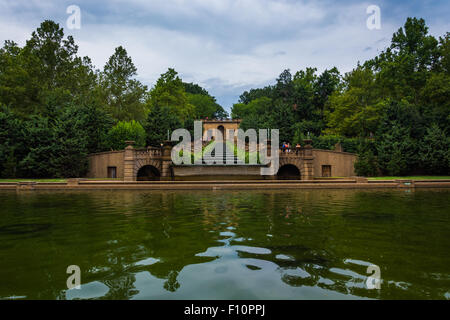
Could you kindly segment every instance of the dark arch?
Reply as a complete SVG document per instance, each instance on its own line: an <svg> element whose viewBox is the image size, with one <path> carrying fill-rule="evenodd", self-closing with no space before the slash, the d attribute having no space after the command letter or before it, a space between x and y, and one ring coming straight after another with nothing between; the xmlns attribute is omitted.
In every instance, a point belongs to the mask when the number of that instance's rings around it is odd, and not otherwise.
<svg viewBox="0 0 450 320"><path fill-rule="evenodd" d="M224 140L226 139L225 134L225 130L224 126L220 125L219 125L217 129L222 133L222 139Z"/></svg>
<svg viewBox="0 0 450 320"><path fill-rule="evenodd" d="M287 164L280 167L277 174L278 179L293 180L299 180L301 177L300 170L294 165L291 164Z"/></svg>
<svg viewBox="0 0 450 320"><path fill-rule="evenodd" d="M155 167L151 165L145 165L138 170L137 175L137 181L143 181L160 180L160 174L159 170Z"/></svg>

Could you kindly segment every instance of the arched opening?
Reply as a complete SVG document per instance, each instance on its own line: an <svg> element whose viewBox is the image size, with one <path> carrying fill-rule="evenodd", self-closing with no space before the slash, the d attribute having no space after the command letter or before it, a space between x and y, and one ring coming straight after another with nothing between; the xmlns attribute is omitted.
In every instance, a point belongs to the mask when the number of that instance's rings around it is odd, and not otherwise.
<svg viewBox="0 0 450 320"><path fill-rule="evenodd" d="M224 140L226 139L225 134L225 130L224 126L220 125L217 129L221 132L222 136L223 141Z"/></svg>
<svg viewBox="0 0 450 320"><path fill-rule="evenodd" d="M289 164L287 164L280 167L277 174L278 179L289 180L299 180L301 175L299 170L295 165Z"/></svg>
<svg viewBox="0 0 450 320"><path fill-rule="evenodd" d="M150 165L145 165L138 170L137 177L137 181L147 181L160 180L160 174L159 170L155 167Z"/></svg>

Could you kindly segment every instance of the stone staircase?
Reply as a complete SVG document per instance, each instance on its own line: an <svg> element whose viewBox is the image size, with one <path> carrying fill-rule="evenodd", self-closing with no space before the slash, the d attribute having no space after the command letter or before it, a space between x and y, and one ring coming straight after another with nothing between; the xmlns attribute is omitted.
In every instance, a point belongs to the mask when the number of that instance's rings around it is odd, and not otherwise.
<svg viewBox="0 0 450 320"><path fill-rule="evenodd" d="M210 155L206 153L203 157L203 164L208 165L206 164L212 165L210 164L229 165L243 165L245 164L243 160L239 159L238 157L234 155L234 150L229 146L225 143L223 143L223 148L222 150L218 150L217 145L213 150Z"/></svg>

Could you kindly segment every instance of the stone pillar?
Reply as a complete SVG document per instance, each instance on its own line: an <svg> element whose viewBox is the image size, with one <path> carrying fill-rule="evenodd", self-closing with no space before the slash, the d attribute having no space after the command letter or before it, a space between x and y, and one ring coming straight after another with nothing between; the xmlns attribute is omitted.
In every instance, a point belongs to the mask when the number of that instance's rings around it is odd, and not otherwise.
<svg viewBox="0 0 450 320"><path fill-rule="evenodd" d="M134 142L135 141L125 141L127 145L125 149L124 156L124 181L136 181L136 177L134 172L135 162L135 150L133 146Z"/></svg>
<svg viewBox="0 0 450 320"><path fill-rule="evenodd" d="M68 178L66 183L68 187L69 186L78 186L79 184L79 179L77 178Z"/></svg>
<svg viewBox="0 0 450 320"><path fill-rule="evenodd" d="M304 141L305 145L303 148L303 164L301 170L301 180L313 180L314 178L314 168L313 163L314 159L312 151L312 147L311 142L313 141L309 139L305 139Z"/></svg>
<svg viewBox="0 0 450 320"><path fill-rule="evenodd" d="M396 181L398 189L399 188L414 188L415 186L415 184L414 180L405 180L407 179L401 180L398 179L394 181Z"/></svg>
<svg viewBox="0 0 450 320"><path fill-rule="evenodd" d="M16 186L16 190L21 191L25 191L34 190L37 183L35 182L28 182L24 181L26 182L18 182Z"/></svg>
<svg viewBox="0 0 450 320"><path fill-rule="evenodd" d="M161 176L162 180L170 180L172 176L171 171L172 164L171 153L173 146L173 142L171 141L164 141L163 147L162 148L161 169Z"/></svg>

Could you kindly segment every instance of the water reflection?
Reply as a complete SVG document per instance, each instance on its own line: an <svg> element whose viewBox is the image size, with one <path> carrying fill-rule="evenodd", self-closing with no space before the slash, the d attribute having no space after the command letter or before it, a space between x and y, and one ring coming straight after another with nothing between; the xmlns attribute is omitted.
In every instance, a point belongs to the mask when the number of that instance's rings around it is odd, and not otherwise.
<svg viewBox="0 0 450 320"><path fill-rule="evenodd" d="M400 191L302 190L298 191L163 192L140 191L38 192L29 193L1 192L0 249L3 260L0 270L0 297L12 298L55 299L286 299L359 298L447 298L449 283L449 190L417 191L407 194ZM79 265L82 271L82 286L80 290L66 290L66 267L73 264ZM366 289L367 267L372 264L380 265L383 282L381 291Z"/></svg>

